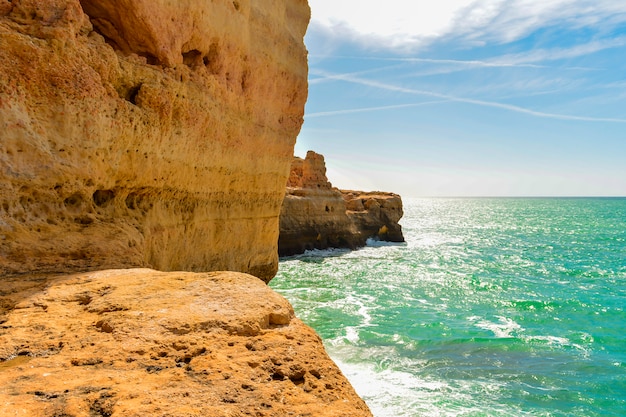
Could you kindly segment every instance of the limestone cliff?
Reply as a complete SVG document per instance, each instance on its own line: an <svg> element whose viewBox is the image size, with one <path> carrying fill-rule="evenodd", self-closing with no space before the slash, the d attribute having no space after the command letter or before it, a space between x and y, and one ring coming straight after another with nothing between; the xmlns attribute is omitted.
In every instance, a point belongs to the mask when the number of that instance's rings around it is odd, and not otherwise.
<svg viewBox="0 0 626 417"><path fill-rule="evenodd" d="M237 273L158 272L146 269L112 270L46 278L29 276L3 280L0 297L0 416L132 417L199 416L269 416L372 417L367 407L356 395L337 367L328 357L318 336L295 317L288 302L255 277Z"/></svg>
<svg viewBox="0 0 626 417"><path fill-rule="evenodd" d="M282 206L280 218L279 255L284 256L298 254L311 249L323 249L332 247L354 249L365 245L367 238L373 238L395 242L404 242L401 227L398 223L403 214L401 197L397 194L386 192L366 192L338 190L327 180L324 157L310 150L304 160L295 156L287 184L287 192Z"/></svg>
<svg viewBox="0 0 626 417"><path fill-rule="evenodd" d="M289 303L252 275L232 272L160 272L150 269L112 269L108 268L150 267L163 270L246 271L268 282L277 270L278 217L307 94L307 64L303 38L310 14L306 0L0 0L0 416L58 417L131 416L371 416L370 412L326 353L318 336L296 318Z"/></svg>
<svg viewBox="0 0 626 417"><path fill-rule="evenodd" d="M231 270L249 272L268 281L277 269L278 217L297 133L300 129L307 92L306 50L302 41L310 15L306 0L250 0L222 1L178 0L0 0L0 274L51 271L57 272L138 266L147 266L163 270Z"/></svg>

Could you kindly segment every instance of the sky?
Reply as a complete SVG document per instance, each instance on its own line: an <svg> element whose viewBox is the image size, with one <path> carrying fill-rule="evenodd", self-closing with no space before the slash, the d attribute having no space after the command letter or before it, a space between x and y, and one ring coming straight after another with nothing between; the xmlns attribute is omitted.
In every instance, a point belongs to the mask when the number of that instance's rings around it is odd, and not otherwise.
<svg viewBox="0 0 626 417"><path fill-rule="evenodd" d="M309 148L325 156L328 178L334 186L344 189L391 191L407 197L452 196L626 196L626 1L620 0L309 0L312 16L305 40L309 55L309 96L305 112L305 121L296 143L295 155L304 156Z"/></svg>

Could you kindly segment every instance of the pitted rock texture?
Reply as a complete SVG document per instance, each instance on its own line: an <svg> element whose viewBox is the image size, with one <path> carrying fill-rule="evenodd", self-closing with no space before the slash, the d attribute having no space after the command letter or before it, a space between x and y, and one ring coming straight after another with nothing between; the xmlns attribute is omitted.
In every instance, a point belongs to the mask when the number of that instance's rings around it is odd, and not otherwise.
<svg viewBox="0 0 626 417"><path fill-rule="evenodd" d="M308 151L305 159L294 157L291 166L290 175L286 186L291 189L303 188L310 189L330 190L333 188L331 183L327 179L324 156L313 151Z"/></svg>
<svg viewBox="0 0 626 417"><path fill-rule="evenodd" d="M403 207L401 197L397 194L389 192L366 192L360 191L340 190L346 205L348 216L355 225L362 239L375 238L383 241L396 242L404 242L403 232L399 222L403 215Z"/></svg>
<svg viewBox="0 0 626 417"><path fill-rule="evenodd" d="M318 336L295 317L289 303L253 276L237 273L158 272L146 269L110 270L54 277L26 276L0 281L0 416L134 417L159 416L371 416L367 407L355 393L334 363L328 357Z"/></svg>
<svg viewBox="0 0 626 417"><path fill-rule="evenodd" d="M282 257L302 253L308 249L347 248L353 249L364 246L368 238L372 238L394 242L404 242L401 227L398 223L403 214L401 196L387 192L374 192L344 191L333 188L327 178L324 157L312 151L308 151L305 160L295 156L287 184L287 192L282 205L280 218L279 253Z"/></svg>
<svg viewBox="0 0 626 417"><path fill-rule="evenodd" d="M64 272L110 268L147 266L163 270L233 270L251 273L267 281L275 274L277 263L278 217L307 94L307 63L303 38L310 14L306 0L171 1L167 0L0 0L0 275L33 271Z"/></svg>

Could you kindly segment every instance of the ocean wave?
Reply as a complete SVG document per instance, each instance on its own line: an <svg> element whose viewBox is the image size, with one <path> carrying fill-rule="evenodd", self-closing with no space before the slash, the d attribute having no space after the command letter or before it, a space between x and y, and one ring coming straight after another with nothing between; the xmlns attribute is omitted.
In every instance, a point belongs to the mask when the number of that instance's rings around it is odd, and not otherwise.
<svg viewBox="0 0 626 417"><path fill-rule="evenodd" d="M498 338L511 338L516 337L512 334L515 332L520 332L524 330L518 323L511 319L502 316L498 316L499 323L493 322L486 320L480 320L480 317L469 317L468 320L475 321L475 326L479 328L493 332L494 336Z"/></svg>
<svg viewBox="0 0 626 417"><path fill-rule="evenodd" d="M340 248L329 248L327 249L317 249L307 250L302 254L288 256L280 258L280 261L299 260L303 261L312 260L318 260L323 258L336 257L343 255L350 252L350 249Z"/></svg>
<svg viewBox="0 0 626 417"><path fill-rule="evenodd" d="M624 222L626 206L604 210L596 204L593 215L579 216L587 202L583 200L566 205L554 200L443 200L406 208L403 229L407 245L371 240L368 246L356 251L340 250L311 251L281 263L279 273L273 282L293 303L298 315L321 334L327 349L377 417L396 416L509 416L598 417L624 415L626 379L625 375L626 271L623 260L624 246ZM602 219L603 227L592 225L582 233L577 220ZM579 242L583 237L588 244L572 244L571 229Z"/></svg>
<svg viewBox="0 0 626 417"><path fill-rule="evenodd" d="M416 360L401 360L393 347L364 348L345 346L329 347L329 354L349 380L358 394L366 401L375 417L457 417L463 415L483 415L487 403L490 410L490 416L530 416L531 414L511 406L503 406L499 396L506 388L505 384L479 380L467 381L458 380L452 381L421 377L416 370L428 365ZM372 360L376 358L380 363Z"/></svg>
<svg viewBox="0 0 626 417"><path fill-rule="evenodd" d="M405 242L395 242L385 241L375 238L368 238L366 241L366 247L380 247L401 246L405 246L408 244Z"/></svg>

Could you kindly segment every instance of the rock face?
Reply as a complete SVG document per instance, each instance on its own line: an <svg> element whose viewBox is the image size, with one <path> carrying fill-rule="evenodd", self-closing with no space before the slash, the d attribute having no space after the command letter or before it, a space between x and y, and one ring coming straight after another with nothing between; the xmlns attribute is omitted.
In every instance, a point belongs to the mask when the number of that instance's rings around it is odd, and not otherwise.
<svg viewBox="0 0 626 417"><path fill-rule="evenodd" d="M360 241L364 239L373 238L390 242L404 242L404 239L401 227L398 222L403 217L403 209L401 197L397 194L386 192L367 192L359 191L341 190L342 196L345 202L348 216L355 225L358 232Z"/></svg>
<svg viewBox="0 0 626 417"><path fill-rule="evenodd" d="M365 245L367 238L374 238L395 242L404 242L401 227L398 223L403 214L402 203L400 195L384 192L343 191L332 187L326 176L325 162L322 155L309 151L304 160L298 157L294 158L287 186L287 193L283 202L280 218L279 255L284 256L298 254L310 249L341 248L349 248L354 249Z"/></svg>
<svg viewBox="0 0 626 417"><path fill-rule="evenodd" d="M3 280L0 303L0 416L130 417L135 416L308 416L371 416L367 406L356 395L337 367L327 356L318 336L295 317L290 304L253 276L237 273L158 272L147 269L111 270L47 278L31 276Z"/></svg>
<svg viewBox="0 0 626 417"><path fill-rule="evenodd" d="M233 270L251 273L267 281L275 274L277 263L278 218L296 137L300 129L307 92L307 63L303 38L310 14L306 0L239 0L235 1L167 0L0 0L0 274L34 272L61 272L107 268L150 267L162 270Z"/></svg>
<svg viewBox="0 0 626 417"><path fill-rule="evenodd" d="M151 269L109 269L147 266L161 270L246 271L268 282L277 270L278 217L307 94L307 64L303 38L310 14L306 0L0 0L0 416L58 417L197 416L372 416L326 353L318 336L294 316L291 306L254 276L235 272L157 272Z"/></svg>

